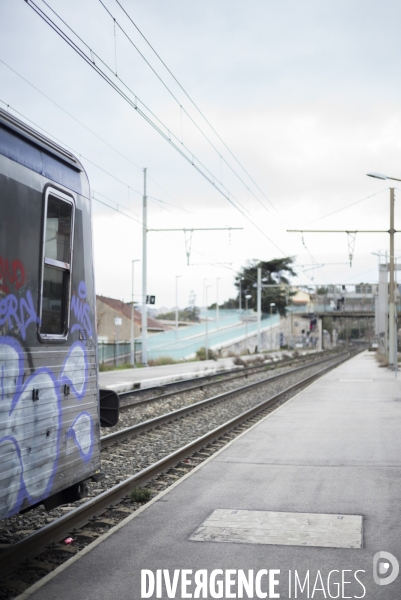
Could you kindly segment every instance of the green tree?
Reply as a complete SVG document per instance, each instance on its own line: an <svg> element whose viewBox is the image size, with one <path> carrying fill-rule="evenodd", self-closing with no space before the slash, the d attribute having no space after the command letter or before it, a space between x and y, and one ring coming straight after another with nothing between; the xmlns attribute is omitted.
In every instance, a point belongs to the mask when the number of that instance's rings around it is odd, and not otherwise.
<svg viewBox="0 0 401 600"><path fill-rule="evenodd" d="M268 261L261 261L256 259L249 261L235 277L235 285L241 294L242 307L245 308L245 295L252 295L248 302L248 307L256 310L257 306L257 270L259 266L262 271L262 285L273 286L262 288L261 300L262 312L266 313L270 313L270 303L275 303L275 310L284 316L286 313L289 297L295 294L288 289L289 277L296 275L293 266L293 257L286 257L284 258L279 258Z"/></svg>
<svg viewBox="0 0 401 600"><path fill-rule="evenodd" d="M235 298L231 298L226 301L220 305L219 303L219 308L226 309L238 309L239 305L239 300L238 296ZM215 303L208 308L216 308L216 303Z"/></svg>

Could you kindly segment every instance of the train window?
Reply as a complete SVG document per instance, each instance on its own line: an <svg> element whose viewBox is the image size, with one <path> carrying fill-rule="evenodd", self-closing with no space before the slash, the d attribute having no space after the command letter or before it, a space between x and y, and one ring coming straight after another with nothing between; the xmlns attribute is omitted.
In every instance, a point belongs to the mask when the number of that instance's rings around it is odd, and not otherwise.
<svg viewBox="0 0 401 600"><path fill-rule="evenodd" d="M70 245L71 231L72 205L50 195L48 199L46 221L45 246L45 257L49 259L53 259L61 262L70 263Z"/></svg>
<svg viewBox="0 0 401 600"><path fill-rule="evenodd" d="M68 295L68 273L56 268L44 266L43 289L42 310L41 333L57 335L63 335L66 328L65 317L66 311L65 302Z"/></svg>
<svg viewBox="0 0 401 600"><path fill-rule="evenodd" d="M72 252L73 214L74 206L71 198L60 193L47 190L46 201L43 248L44 252L42 279L41 312L40 337L46 339L52 338L59 339L65 339L68 333L70 288Z"/></svg>

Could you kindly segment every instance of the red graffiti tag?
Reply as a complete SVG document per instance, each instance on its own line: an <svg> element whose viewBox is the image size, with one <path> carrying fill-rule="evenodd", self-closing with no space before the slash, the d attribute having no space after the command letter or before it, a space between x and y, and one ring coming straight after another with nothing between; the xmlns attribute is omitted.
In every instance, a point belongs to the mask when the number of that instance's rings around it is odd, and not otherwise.
<svg viewBox="0 0 401 600"><path fill-rule="evenodd" d="M23 264L20 260L13 260L12 262L8 259L0 256L0 291L3 291L8 294L10 291L9 285L7 283L14 286L17 291L24 285L25 281L25 270Z"/></svg>

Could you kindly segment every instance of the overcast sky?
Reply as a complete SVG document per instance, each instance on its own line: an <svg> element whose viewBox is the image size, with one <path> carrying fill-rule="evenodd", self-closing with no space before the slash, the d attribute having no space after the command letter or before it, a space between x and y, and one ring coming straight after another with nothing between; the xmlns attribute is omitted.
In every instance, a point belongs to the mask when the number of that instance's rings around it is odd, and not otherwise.
<svg viewBox="0 0 401 600"><path fill-rule="evenodd" d="M185 228L240 227L243 231L194 232L189 267L186 263L184 232L148 233L148 293L156 295L158 307L175 305L175 276L179 274L179 305L187 306L190 290L195 290L198 305L203 303L203 284L207 278L209 303L215 301L218 276L220 301L234 295L233 273L250 258L266 260L285 255L296 256L299 283L353 283L377 281L377 257L371 253L388 249L388 234L357 234L353 267L349 268L347 234L286 233L286 229L389 229L389 182L368 178L365 173L376 170L401 179L401 52L400 43L401 3L387 0L279 0L201 0L119 0L138 28L134 27L115 0L102 0L112 17L97 0L33 0L47 14L86 52L111 78L150 117L189 158L189 162L91 68L34 11L25 0L0 0L0 106L37 125L82 157L95 198L123 211L130 219L94 200L95 273L98 293L130 301L131 287L131 259L142 259L142 211L143 167L148 167L148 228ZM225 147L145 41L144 36L231 151ZM141 264L136 262L135 283L136 300L140 300ZM401 229L401 209L396 201L396 229ZM209 172L213 186L196 169ZM401 254L401 240L396 240L397 254ZM144 61L141 51L163 83ZM228 199L218 192L223 186ZM311 269L313 262L325 267ZM65 21L58 20L51 8Z"/></svg>

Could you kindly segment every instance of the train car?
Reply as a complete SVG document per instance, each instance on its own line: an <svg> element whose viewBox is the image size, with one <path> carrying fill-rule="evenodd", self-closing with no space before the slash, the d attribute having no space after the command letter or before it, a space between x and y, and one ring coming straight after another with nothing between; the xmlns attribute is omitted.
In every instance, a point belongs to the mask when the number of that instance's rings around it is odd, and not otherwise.
<svg viewBox="0 0 401 600"><path fill-rule="evenodd" d="M49 508L84 497L87 480L98 477L100 466L100 419L95 308L96 304L93 263L91 203L88 178L80 162L70 153L0 108L0 519L42 503ZM109 411L105 418L111 426L117 420L118 408L109 394Z"/></svg>

